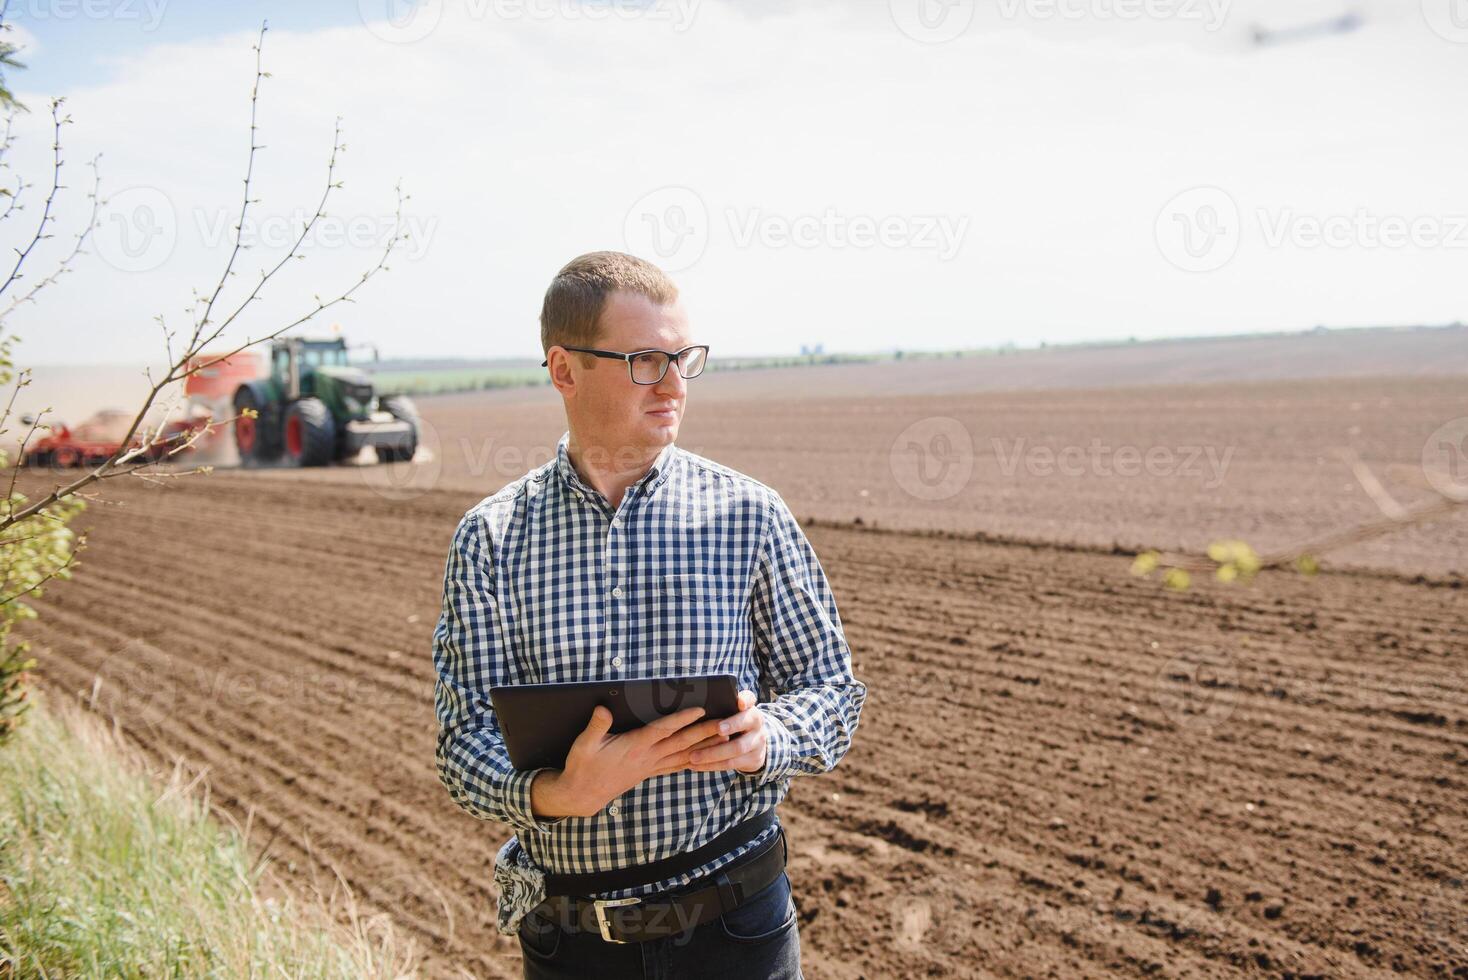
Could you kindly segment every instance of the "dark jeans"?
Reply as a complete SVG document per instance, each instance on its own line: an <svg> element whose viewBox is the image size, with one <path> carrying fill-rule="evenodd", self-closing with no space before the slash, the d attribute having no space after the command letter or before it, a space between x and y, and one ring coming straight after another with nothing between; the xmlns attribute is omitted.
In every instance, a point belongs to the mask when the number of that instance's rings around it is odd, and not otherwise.
<svg viewBox="0 0 1468 980"><path fill-rule="evenodd" d="M735 909L674 936L624 944L604 942L599 932L573 931L534 911L524 917L519 930L525 977L534 980L601 978L608 980L673 980L677 978L760 980L802 980L798 924L788 877L783 871L777 879Z"/></svg>

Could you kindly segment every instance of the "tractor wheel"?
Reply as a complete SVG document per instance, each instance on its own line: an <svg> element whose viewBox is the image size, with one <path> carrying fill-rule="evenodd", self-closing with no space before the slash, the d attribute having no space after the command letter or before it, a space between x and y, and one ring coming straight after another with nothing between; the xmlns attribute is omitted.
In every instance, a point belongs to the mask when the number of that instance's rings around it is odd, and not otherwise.
<svg viewBox="0 0 1468 980"><path fill-rule="evenodd" d="M384 396L380 401L381 408L399 420L407 421L413 428L408 444L397 446L376 446L376 453L380 463L403 462L412 460L416 452L419 428L419 417L414 403L405 395Z"/></svg>
<svg viewBox="0 0 1468 980"><path fill-rule="evenodd" d="M234 399L235 420L233 424L234 437L241 465L245 466L271 462L280 455L280 433L271 423L271 414L268 406L260 403L249 388L241 387L236 393ZM246 407L257 413L255 418L244 417L242 411Z"/></svg>
<svg viewBox="0 0 1468 980"><path fill-rule="evenodd" d="M292 403L285 412L284 437L285 460L290 466L319 466L329 464L336 457L336 424L325 403L315 397L307 397Z"/></svg>

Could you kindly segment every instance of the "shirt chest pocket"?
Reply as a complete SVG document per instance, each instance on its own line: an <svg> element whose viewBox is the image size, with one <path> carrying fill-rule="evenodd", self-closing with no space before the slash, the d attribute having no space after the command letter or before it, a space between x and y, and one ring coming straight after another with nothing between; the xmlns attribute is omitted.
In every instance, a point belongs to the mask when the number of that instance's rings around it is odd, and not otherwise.
<svg viewBox="0 0 1468 980"><path fill-rule="evenodd" d="M653 620L650 631L659 674L676 676L715 673L739 673L737 654L741 643L748 633L740 591L731 577L706 572L661 574L653 579Z"/></svg>

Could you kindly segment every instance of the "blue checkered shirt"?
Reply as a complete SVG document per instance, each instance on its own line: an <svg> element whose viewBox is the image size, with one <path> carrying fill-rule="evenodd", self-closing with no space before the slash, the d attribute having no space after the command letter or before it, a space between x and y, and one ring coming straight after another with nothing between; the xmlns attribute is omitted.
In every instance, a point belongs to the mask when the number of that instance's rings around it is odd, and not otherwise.
<svg viewBox="0 0 1468 980"><path fill-rule="evenodd" d="M693 849L784 799L792 776L830 771L850 748L867 688L853 676L850 653L826 575L797 521L776 491L745 475L670 444L613 511L605 497L582 480L570 460L563 434L554 459L486 498L466 513L454 534L446 568L442 613L433 638L439 732L436 757L440 778L454 801L473 816L511 824L524 853L543 874L599 872L663 859ZM535 817L529 787L537 771L513 768L488 693L493 686L732 672L742 688L758 692L768 738L766 765L756 773L681 771L648 778L589 817ZM734 850L674 878L590 896L597 898L640 896L686 884L772 839L778 824ZM511 898L500 889L501 928Z"/></svg>

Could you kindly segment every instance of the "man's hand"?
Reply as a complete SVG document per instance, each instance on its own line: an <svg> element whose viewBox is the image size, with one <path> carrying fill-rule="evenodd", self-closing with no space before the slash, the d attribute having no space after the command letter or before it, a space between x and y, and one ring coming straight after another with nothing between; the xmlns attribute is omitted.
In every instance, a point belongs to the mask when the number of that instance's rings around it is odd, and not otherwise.
<svg viewBox="0 0 1468 980"><path fill-rule="evenodd" d="M691 754L691 764L687 767L695 771L718 771L732 769L750 775L764 769L768 747L768 737L764 722L764 716L757 706L757 695L750 690L739 691L738 700L739 712L719 722L717 731L731 740L726 743L705 748L697 748Z"/></svg>
<svg viewBox="0 0 1468 980"><path fill-rule="evenodd" d="M613 719L610 709L600 705L594 709L590 722L571 747L564 769L544 772L532 782L532 809L537 816L594 816L604 805L650 777L692 768L689 756L701 746L719 746L730 738L718 731L719 719L700 721L705 709L692 707L658 719L639 728L616 735L607 735Z"/></svg>

